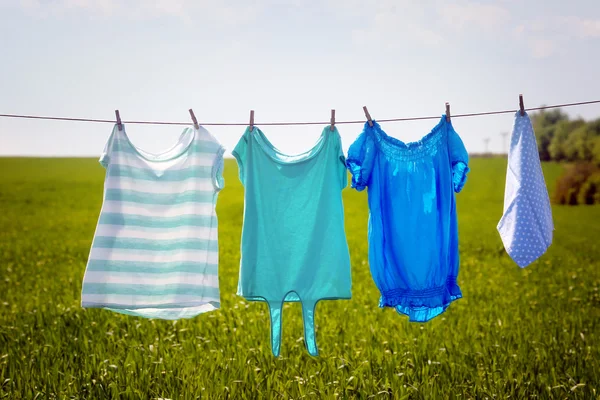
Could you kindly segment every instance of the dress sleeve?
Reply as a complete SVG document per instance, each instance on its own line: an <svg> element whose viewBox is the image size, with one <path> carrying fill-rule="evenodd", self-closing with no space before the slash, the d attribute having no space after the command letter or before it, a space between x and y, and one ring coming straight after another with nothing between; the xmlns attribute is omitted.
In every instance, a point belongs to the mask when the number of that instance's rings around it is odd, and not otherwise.
<svg viewBox="0 0 600 400"><path fill-rule="evenodd" d="M351 187L356 189L358 191L362 191L369 184L375 156L376 149L375 148L376 144L370 131L372 129L366 122L365 125L364 130L350 147L348 152L348 156L346 161L346 165L352 175L352 180Z"/></svg>
<svg viewBox="0 0 600 400"><path fill-rule="evenodd" d="M105 145L104 149L99 159L99 163L106 169L110 163L110 159L115 138L117 129L117 125L115 125L111 134Z"/></svg>
<svg viewBox="0 0 600 400"><path fill-rule="evenodd" d="M232 154L235 158L237 162L238 166L239 178L242 184L245 184L246 168L246 156L249 137L250 132L248 127L243 135L239 140L232 152Z"/></svg>
<svg viewBox="0 0 600 400"><path fill-rule="evenodd" d="M466 149L460 137L450 124L449 131L448 141L450 157L452 168L452 175L454 190L457 194L461 191L466 181L469 170L468 164L469 162L469 157Z"/></svg>

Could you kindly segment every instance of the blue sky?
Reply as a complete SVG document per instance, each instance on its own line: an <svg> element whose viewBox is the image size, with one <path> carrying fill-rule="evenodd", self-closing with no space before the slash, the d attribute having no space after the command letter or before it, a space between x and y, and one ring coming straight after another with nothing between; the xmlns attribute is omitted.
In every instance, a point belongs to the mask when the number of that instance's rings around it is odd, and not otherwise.
<svg viewBox="0 0 600 400"><path fill-rule="evenodd" d="M178 0L0 0L0 113L31 114L112 119L118 107L124 120L189 120L188 109L193 108L200 122L246 122L251 108L256 112L256 125L263 121L328 121L333 107L338 120L363 119L362 105L367 105L374 119L443 114L445 101L451 102L452 114L518 107L518 94L523 92L526 107L600 99L600 4L597 0L491 1L325 0L317 1L283 0L228 1ZM109 124L20 120L0 118L0 155L99 156L113 127ZM501 133L511 131L513 115L454 119L453 123L471 153L484 150L484 138L490 138L489 150L502 151ZM320 126L266 127L262 129L277 146L289 153L298 153L312 146L322 130ZM170 147L184 128L177 126L128 125L128 133L136 146L155 153ZM431 129L437 121L384 123L386 132L405 141L417 140ZM244 131L244 127L208 127L230 151ZM600 104L564 109L573 116L600 117ZM361 125L341 125L339 129L346 149L360 132Z"/></svg>

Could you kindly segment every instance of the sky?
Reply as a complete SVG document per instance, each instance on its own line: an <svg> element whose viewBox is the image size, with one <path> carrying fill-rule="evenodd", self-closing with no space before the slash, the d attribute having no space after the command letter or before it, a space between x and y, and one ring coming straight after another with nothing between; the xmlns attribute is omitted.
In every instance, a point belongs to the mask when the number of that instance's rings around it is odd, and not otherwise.
<svg viewBox="0 0 600 400"><path fill-rule="evenodd" d="M526 107L600 99L600 2L596 0L457 0L322 0L318 1L248 0L217 1L187 0L0 0L0 113L108 119L114 120L114 109L119 109L123 120L191 121L187 109L193 108L199 122L248 122L250 109L255 110L255 123L286 121L329 121L331 108L336 110L336 120L365 120L362 106L366 105L374 119L443 115L446 101L454 114L518 108L518 94L523 93ZM0 118L0 155L55 156L99 156L113 128L112 124ZM469 152L483 152L487 138L490 152L504 151L503 133L511 131L514 114L452 119ZM312 147L324 127L320 126L261 126L271 141L283 151L294 155ZM136 125L126 125L133 144L151 153L167 150L185 127ZM381 124L386 133L406 142L417 140L429 132L437 120ZM244 126L206 128L231 152L244 131ZM600 104L563 109L573 117L600 118ZM363 127L359 124L338 126L346 150Z"/></svg>

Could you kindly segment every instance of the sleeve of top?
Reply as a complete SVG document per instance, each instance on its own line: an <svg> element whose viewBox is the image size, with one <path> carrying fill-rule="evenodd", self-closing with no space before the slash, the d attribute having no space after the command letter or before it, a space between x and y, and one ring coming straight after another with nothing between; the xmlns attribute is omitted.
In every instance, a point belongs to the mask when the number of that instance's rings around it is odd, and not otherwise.
<svg viewBox="0 0 600 400"><path fill-rule="evenodd" d="M339 163L339 173L340 183L341 189L344 189L348 183L347 178L346 159L343 151L341 139L338 132L338 139L337 152L336 156Z"/></svg>
<svg viewBox="0 0 600 400"><path fill-rule="evenodd" d="M461 139L452 126L450 126L448 140L450 159L452 167L452 175L454 190L457 194L460 192L465 184L469 170L468 164L469 162L469 157L466 149Z"/></svg>
<svg viewBox="0 0 600 400"><path fill-rule="evenodd" d="M248 134L249 130L247 129L243 136L239 140L232 152L232 154L235 158L238 166L239 178L242 184L245 184L246 166L246 157L248 142Z"/></svg>
<svg viewBox="0 0 600 400"><path fill-rule="evenodd" d="M115 125L111 134L106 143L103 151L99 159L99 163L106 169L110 163L110 159L112 151L112 149L117 128L117 125Z"/></svg>
<svg viewBox="0 0 600 400"><path fill-rule="evenodd" d="M375 143L372 135L370 131L370 127L365 122L365 127L363 131L351 146L348 151L348 156L346 161L346 165L352 175L351 187L356 189L358 191L362 191L369 184L375 156Z"/></svg>
<svg viewBox="0 0 600 400"><path fill-rule="evenodd" d="M219 145L213 164L212 169L212 179L215 191L218 192L224 188L224 180L223 173L224 161L223 156L225 151L224 147Z"/></svg>

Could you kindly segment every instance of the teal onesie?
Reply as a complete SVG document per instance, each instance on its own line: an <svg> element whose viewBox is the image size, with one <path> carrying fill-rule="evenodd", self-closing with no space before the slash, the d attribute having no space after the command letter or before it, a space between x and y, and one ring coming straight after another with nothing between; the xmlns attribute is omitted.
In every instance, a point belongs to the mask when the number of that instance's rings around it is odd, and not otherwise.
<svg viewBox="0 0 600 400"><path fill-rule="evenodd" d="M325 299L349 299L351 295L351 278L349 253L344 228L344 215L341 191L347 184L347 174L339 133L328 126L323 131L315 146L302 154L286 155L272 145L259 128L247 129L233 151L239 167L239 177L245 188L244 220L242 234L240 272L237 294L250 301L266 301L270 309L272 353L276 356L280 353L282 308L284 302L302 302L305 344L309 353L314 356L318 355L315 334L314 317L317 301Z"/></svg>

